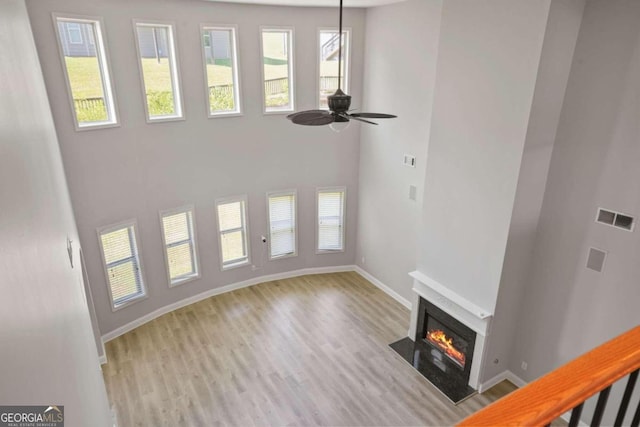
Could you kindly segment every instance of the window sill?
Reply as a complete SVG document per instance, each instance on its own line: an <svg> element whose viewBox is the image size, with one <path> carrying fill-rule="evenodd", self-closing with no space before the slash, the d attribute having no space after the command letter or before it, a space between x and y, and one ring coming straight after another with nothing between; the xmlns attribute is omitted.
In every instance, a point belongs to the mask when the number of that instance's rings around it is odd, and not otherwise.
<svg viewBox="0 0 640 427"><path fill-rule="evenodd" d="M177 287L196 280L200 278L201 277L199 273L191 275L182 277L169 282L169 288L172 288Z"/></svg>
<svg viewBox="0 0 640 427"><path fill-rule="evenodd" d="M225 265L221 265L221 271L225 271L250 265L250 261L251 260L248 259L244 260L229 264Z"/></svg>
<svg viewBox="0 0 640 427"><path fill-rule="evenodd" d="M148 298L148 294L144 294L132 299L127 301L116 306L115 307L112 302L112 306L112 312L115 312L127 307L138 302L140 302Z"/></svg>

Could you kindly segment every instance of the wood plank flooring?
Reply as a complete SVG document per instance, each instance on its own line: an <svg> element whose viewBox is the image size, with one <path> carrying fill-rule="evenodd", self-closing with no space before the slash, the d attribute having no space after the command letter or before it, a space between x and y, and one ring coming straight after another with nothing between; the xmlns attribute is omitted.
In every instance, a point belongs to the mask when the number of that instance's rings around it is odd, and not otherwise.
<svg viewBox="0 0 640 427"><path fill-rule="evenodd" d="M103 368L108 394L120 427L139 426L254 426L274 425L389 426L412 425L449 426L514 389L510 383L502 383L485 393L454 406L387 345L407 335L410 312L355 272L306 276L270 282L216 296L165 315L106 344L108 362Z"/></svg>

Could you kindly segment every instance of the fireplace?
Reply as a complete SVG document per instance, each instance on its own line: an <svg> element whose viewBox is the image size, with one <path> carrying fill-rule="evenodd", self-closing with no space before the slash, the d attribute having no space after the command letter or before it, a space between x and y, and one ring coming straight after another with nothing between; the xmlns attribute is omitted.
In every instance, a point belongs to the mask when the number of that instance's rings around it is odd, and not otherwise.
<svg viewBox="0 0 640 427"><path fill-rule="evenodd" d="M429 374L428 379L438 388L444 387L448 389L455 388L462 388L466 392L473 359L473 351L476 339L476 334L473 330L425 299L420 297L420 305L418 309L418 320L414 342L414 364L429 364Z"/></svg>
<svg viewBox="0 0 640 427"><path fill-rule="evenodd" d="M414 287L415 297L412 303L412 321L408 337L393 343L390 346L444 394L455 404L459 403L475 393L477 388L483 390L479 382L484 352L484 346L492 317L492 313L480 307L443 285L416 271L409 274L414 278Z"/></svg>

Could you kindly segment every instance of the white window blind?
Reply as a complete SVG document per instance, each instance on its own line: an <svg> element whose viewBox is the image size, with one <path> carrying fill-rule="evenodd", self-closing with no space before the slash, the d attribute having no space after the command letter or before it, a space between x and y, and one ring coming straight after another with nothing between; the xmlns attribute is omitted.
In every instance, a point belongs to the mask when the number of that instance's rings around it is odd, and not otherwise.
<svg viewBox="0 0 640 427"><path fill-rule="evenodd" d="M145 291L142 276L135 235L135 229L133 224L129 224L117 229L104 232L100 232L100 242L103 254L107 278L111 293L113 307L117 308L125 304L145 295Z"/></svg>
<svg viewBox="0 0 640 427"><path fill-rule="evenodd" d="M344 250L344 214L345 190L322 190L318 192L318 228L317 232L318 238L318 251L340 251Z"/></svg>
<svg viewBox="0 0 640 427"><path fill-rule="evenodd" d="M221 260L223 269L243 265L249 262L247 238L246 207L246 201L242 199L217 202L217 210L220 239Z"/></svg>
<svg viewBox="0 0 640 427"><path fill-rule="evenodd" d="M170 284L173 285L183 282L190 278L197 277L198 273L192 209L180 212L166 213L162 214L162 228L166 254L167 267L169 276Z"/></svg>
<svg viewBox="0 0 640 427"><path fill-rule="evenodd" d="M295 192L288 193L272 194L268 196L269 230L270 236L269 241L270 259L293 255L296 255L296 205Z"/></svg>

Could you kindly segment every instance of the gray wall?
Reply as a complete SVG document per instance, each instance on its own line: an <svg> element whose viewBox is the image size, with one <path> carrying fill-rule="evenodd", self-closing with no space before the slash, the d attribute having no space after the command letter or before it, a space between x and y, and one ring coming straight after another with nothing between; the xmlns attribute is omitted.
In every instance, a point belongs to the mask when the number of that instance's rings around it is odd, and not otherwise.
<svg viewBox="0 0 640 427"><path fill-rule="evenodd" d="M149 0L107 2L95 0L53 0L48 2L30 1L28 7L60 142L101 332L105 334L159 308L210 289L264 275L304 268L352 264L355 256L358 201L358 165L360 125L355 123L345 132L336 135L328 127L312 128L291 125L284 115L262 115L259 40L259 25L295 25L296 84L298 109L310 109L316 106L317 28L337 25L336 9L251 6L213 3L196 0L170 0L160 3ZM117 128L78 132L74 129L51 20L53 11L103 17L120 114L121 126ZM174 21L185 101L186 121L146 124L132 24L132 18ZM244 117L207 120L205 90L199 29L200 23L229 23L238 25L239 55ZM138 219L141 253L150 298L112 313L95 228L131 218ZM202 278L175 288L168 287L157 211L186 204L195 204ZM250 266L224 272L220 271L214 208L215 198L248 193L253 264L264 267L253 272ZM299 253L297 257L274 261L262 261L260 235L267 232L265 191L297 188L299 200ZM345 253L315 255L315 187L347 185L347 237ZM354 78L351 92L354 107L361 106L362 94L358 76L362 76L365 12L360 9L347 9L344 23L353 29L351 71Z"/></svg>
<svg viewBox="0 0 640 427"><path fill-rule="evenodd" d="M535 89L509 231L495 314L488 343L483 380L489 380L509 367L511 352L516 334L521 302L530 269L531 260L550 162L578 33L586 0L554 0L551 4Z"/></svg>
<svg viewBox="0 0 640 427"><path fill-rule="evenodd" d="M637 188L640 177L640 131L638 124L640 109L640 2L593 0L587 2L579 34L552 157L533 256L531 270L525 291L510 369L527 381L533 379L640 323L638 278L640 274L640 235L638 229L631 233L594 223L596 208L605 207L640 217L640 193ZM609 251L603 274L585 269L587 251L592 246ZM528 361L528 371L520 369L521 361Z"/></svg>
<svg viewBox="0 0 640 427"><path fill-rule="evenodd" d="M464 0L446 0L443 4L433 112L428 154L417 266L418 270L492 313L495 307L518 178L549 9L551 1L507 0L487 0L480 2Z"/></svg>
<svg viewBox="0 0 640 427"><path fill-rule="evenodd" d="M66 426L109 426L109 408L92 333L83 286L78 247L78 238L54 127L25 6L23 0L5 0L0 3L0 49L2 56L0 63L0 199L2 203L0 218L0 318L0 363L2 370L0 385L0 402L4 405L44 405L57 404L65 406ZM67 236L74 241L75 268L71 269L66 248Z"/></svg>
<svg viewBox="0 0 640 427"><path fill-rule="evenodd" d="M367 27L364 83L365 111L384 112L398 115L398 119L379 121L380 126L363 128L361 133L358 231L357 264L407 300L411 300L412 279L406 273L415 270L419 223L430 126L442 0L412 0L367 10ZM402 165L403 154L414 154L417 160L416 169ZM417 186L417 202L409 199L409 185Z"/></svg>

